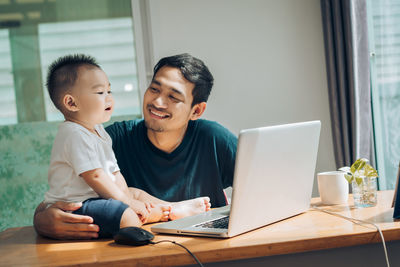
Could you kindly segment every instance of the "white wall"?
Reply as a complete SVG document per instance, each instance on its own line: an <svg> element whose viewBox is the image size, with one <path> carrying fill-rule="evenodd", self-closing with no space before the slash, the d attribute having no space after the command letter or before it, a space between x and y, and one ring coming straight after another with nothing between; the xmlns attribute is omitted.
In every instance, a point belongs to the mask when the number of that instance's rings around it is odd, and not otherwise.
<svg viewBox="0 0 400 267"><path fill-rule="evenodd" d="M329 112L322 26L319 0L216 0L150 0L149 6L154 58L157 62L162 57L180 53L188 52L204 61L214 75L215 84L209 100L205 118L218 121L236 134L244 128L310 120L322 120L322 128L316 172L335 169ZM313 194L318 195L315 180Z"/></svg>

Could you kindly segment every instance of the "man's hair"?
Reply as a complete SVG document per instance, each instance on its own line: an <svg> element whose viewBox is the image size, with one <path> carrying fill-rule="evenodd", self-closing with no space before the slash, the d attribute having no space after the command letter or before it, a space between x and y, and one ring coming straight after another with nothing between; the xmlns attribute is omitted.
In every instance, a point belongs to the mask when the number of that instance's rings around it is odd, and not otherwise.
<svg viewBox="0 0 400 267"><path fill-rule="evenodd" d="M214 79L212 75L207 67L204 62L199 59L192 56L189 54L186 53L163 58L155 65L154 70L153 79L158 71L163 67L166 66L178 68L181 72L185 79L194 84L195 86L192 93L193 99L192 106L199 103L203 102L207 102L209 96L212 88Z"/></svg>
<svg viewBox="0 0 400 267"><path fill-rule="evenodd" d="M61 57L56 60L50 65L48 69L48 73L46 83L49 95L56 108L63 112L62 98L70 89L75 83L78 77L78 71L79 67L84 66L91 68L96 67L101 69L101 68L94 58L90 56L82 54L75 54L73 55L68 55Z"/></svg>

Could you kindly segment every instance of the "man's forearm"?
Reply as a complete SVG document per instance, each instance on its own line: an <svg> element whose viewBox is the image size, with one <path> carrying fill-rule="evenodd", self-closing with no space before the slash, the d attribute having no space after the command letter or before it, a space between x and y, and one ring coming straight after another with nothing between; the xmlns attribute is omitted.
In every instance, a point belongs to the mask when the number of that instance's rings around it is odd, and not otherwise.
<svg viewBox="0 0 400 267"><path fill-rule="evenodd" d="M35 215L38 213L43 211L44 209L45 211L46 205L44 202L41 202L37 207L34 214Z"/></svg>
<svg viewBox="0 0 400 267"><path fill-rule="evenodd" d="M39 221L37 217L41 215L38 214L42 212L45 210L46 206L47 205L43 202L41 202L37 207L34 214L33 223L34 227L37 232L41 234L39 228L38 223L39 225Z"/></svg>

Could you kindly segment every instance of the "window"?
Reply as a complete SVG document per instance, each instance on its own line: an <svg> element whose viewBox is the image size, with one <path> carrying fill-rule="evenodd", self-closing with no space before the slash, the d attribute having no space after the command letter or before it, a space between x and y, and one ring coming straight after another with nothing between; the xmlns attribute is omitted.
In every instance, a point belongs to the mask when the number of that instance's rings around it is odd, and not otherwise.
<svg viewBox="0 0 400 267"><path fill-rule="evenodd" d="M131 1L127 0L34 0L0 1L0 33L0 92L2 96L0 100L0 124L10 124L19 122L42 121L58 121L63 119L62 115L54 106L49 98L45 84L48 66L57 58L66 54L79 53L88 54L95 57L108 76L111 84L115 101L115 108L113 116L126 115L139 115L140 111L137 65L133 27Z"/></svg>
<svg viewBox="0 0 400 267"><path fill-rule="evenodd" d="M12 72L11 56L10 52L9 37L9 32L7 29L0 30L0 96L0 124L13 124L17 122L16 111L16 104L14 90L14 86Z"/></svg>
<svg viewBox="0 0 400 267"><path fill-rule="evenodd" d="M398 166L400 159L400 26L400 2L393 0L384 0L378 1L370 0L368 2L370 47L371 53L371 73L372 95L374 130L376 147L377 165L380 176L380 189L393 189L395 186Z"/></svg>
<svg viewBox="0 0 400 267"><path fill-rule="evenodd" d="M40 48L42 81L46 80L48 66L56 59L60 56L73 53L84 53L94 56L101 64L101 66L108 76L111 86L115 103L115 108L113 116L135 114L140 114L138 98L138 85L134 50L132 24L131 18L113 18L115 19L82 21L55 23L48 23L39 25L39 43ZM62 120L62 115L53 105L48 95L47 88L43 85L43 90L45 97L45 103L47 120L51 121L56 120Z"/></svg>

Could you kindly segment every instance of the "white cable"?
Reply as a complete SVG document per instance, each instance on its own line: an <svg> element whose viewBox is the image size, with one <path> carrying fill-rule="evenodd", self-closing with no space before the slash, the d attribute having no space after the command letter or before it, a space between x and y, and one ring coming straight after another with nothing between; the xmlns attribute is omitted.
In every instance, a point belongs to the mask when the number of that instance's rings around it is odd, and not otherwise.
<svg viewBox="0 0 400 267"><path fill-rule="evenodd" d="M374 226L378 231L380 235L382 242L384 250L386 261L386 263L387 267L390 267L389 259L388 256L385 242L383 234L379 226L374 223L357 219L349 217L347 217L337 213L328 211L317 207L316 206L312 206L313 209L330 214L331 215L343 218L352 222L352 223L359 224L370 224Z"/></svg>

